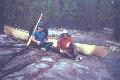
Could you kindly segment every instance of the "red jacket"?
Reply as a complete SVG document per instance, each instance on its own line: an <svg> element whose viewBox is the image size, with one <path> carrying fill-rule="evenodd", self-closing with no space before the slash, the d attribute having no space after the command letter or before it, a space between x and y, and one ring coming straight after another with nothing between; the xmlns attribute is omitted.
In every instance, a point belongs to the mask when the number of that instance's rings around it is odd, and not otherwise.
<svg viewBox="0 0 120 80"><path fill-rule="evenodd" d="M60 38L57 45L58 48L64 50L68 48L66 45L69 44L67 43L73 44L73 40L72 37L69 37L65 38Z"/></svg>

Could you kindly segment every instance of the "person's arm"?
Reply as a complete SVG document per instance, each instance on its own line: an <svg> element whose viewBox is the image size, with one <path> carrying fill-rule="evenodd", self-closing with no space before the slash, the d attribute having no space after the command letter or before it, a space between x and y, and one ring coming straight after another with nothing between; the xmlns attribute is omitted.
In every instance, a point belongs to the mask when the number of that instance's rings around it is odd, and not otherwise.
<svg viewBox="0 0 120 80"><path fill-rule="evenodd" d="M73 45L73 39L74 38L70 37L70 41Z"/></svg>
<svg viewBox="0 0 120 80"><path fill-rule="evenodd" d="M57 42L57 48L60 49L60 38Z"/></svg>
<svg viewBox="0 0 120 80"><path fill-rule="evenodd" d="M61 40L58 40L57 45L57 47L62 54L63 52L63 50L61 48Z"/></svg>
<svg viewBox="0 0 120 80"><path fill-rule="evenodd" d="M38 44L39 46L40 42L41 41L36 40L35 36L35 32L34 34L33 32L32 41Z"/></svg>
<svg viewBox="0 0 120 80"><path fill-rule="evenodd" d="M66 45L67 49L70 45L73 45L73 41L72 37L69 37L68 39L68 43Z"/></svg>
<svg viewBox="0 0 120 80"><path fill-rule="evenodd" d="M34 42L38 44L36 45L40 45L40 41L36 40L34 36L33 35L32 40Z"/></svg>

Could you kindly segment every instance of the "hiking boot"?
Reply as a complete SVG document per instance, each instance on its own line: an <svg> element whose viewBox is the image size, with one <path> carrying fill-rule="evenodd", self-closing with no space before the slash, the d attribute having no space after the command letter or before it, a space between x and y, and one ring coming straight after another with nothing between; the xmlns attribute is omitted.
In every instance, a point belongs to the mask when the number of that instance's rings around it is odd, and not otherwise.
<svg viewBox="0 0 120 80"><path fill-rule="evenodd" d="M76 57L75 61L78 62L82 60L82 57Z"/></svg>

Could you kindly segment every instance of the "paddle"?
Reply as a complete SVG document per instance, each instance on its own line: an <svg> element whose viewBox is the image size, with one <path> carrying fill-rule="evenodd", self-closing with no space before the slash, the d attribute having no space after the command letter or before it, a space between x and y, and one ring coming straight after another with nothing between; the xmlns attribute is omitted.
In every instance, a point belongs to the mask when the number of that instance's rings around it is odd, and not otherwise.
<svg viewBox="0 0 120 80"><path fill-rule="evenodd" d="M27 43L27 45L30 45L32 38L33 33L35 32L40 21L43 15L42 13L41 15L33 31L32 34L29 39Z"/></svg>

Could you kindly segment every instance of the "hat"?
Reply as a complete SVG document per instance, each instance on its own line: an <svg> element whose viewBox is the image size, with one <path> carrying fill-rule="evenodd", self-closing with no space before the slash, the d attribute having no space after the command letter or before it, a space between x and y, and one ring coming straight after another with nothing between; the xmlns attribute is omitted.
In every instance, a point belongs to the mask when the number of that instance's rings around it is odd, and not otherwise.
<svg viewBox="0 0 120 80"><path fill-rule="evenodd" d="M67 30L64 29L62 33L68 33Z"/></svg>

